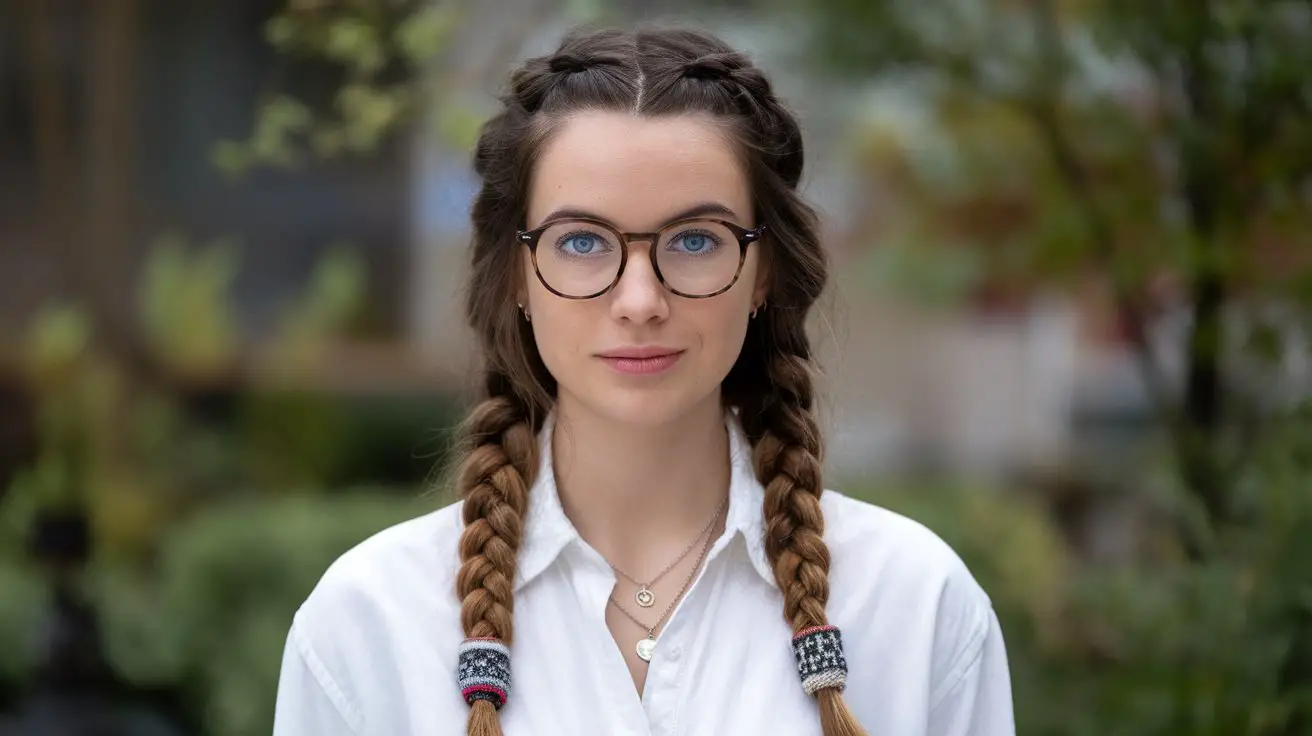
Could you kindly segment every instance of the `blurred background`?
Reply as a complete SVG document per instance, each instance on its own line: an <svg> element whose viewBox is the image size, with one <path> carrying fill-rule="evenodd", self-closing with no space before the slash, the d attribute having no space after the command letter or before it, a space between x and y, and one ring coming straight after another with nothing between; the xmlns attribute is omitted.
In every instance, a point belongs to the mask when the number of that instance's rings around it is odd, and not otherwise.
<svg viewBox="0 0 1312 736"><path fill-rule="evenodd" d="M0 734L268 734L282 647L291 615L332 559L373 532L452 500L437 483L477 367L459 311L468 236L469 150L503 77L522 57L549 51L570 25L669 20L706 26L753 55L801 118L809 147L805 195L821 209L835 278L812 328L821 356L829 486L919 518L955 546L992 597L1007 636L1021 734L1312 735L1312 4L1303 0L700 0L190 0L4 0L0 5Z"/></svg>

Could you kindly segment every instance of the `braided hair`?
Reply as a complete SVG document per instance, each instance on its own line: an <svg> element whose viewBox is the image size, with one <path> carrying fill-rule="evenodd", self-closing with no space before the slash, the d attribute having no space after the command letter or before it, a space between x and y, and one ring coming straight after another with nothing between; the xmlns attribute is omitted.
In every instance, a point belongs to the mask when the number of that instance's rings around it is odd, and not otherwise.
<svg viewBox="0 0 1312 736"><path fill-rule="evenodd" d="M543 144L572 112L588 109L622 111L650 117L687 113L710 114L726 125L750 183L757 221L769 225L763 253L769 262L768 307L750 323L741 354L721 385L725 404L735 407L754 450L754 469L765 490L766 551L784 599L783 614L797 637L838 633L826 624L830 555L823 540L824 520L821 508L823 442L813 408L812 351L804 328L808 311L822 292L828 274L814 212L796 193L803 169L802 137L796 119L776 97L768 78L743 54L708 32L687 29L577 30L568 33L554 53L528 59L510 75L499 112L483 125L472 160L482 185L473 205L472 273L465 302L466 317L477 336L486 364L483 398L464 425L465 452L457 476L465 526L459 544L461 563L456 588L467 645L494 649L508 659L513 642L513 588L530 488L538 468L537 434L554 399L557 384L539 356L530 327L517 310L515 296L524 276L521 253L507 246L525 225L530 172ZM843 699L841 680L813 680L806 689L816 695L824 736L864 736ZM500 736L499 709L507 698L505 689L473 686L464 693L471 706L467 731L472 736Z"/></svg>

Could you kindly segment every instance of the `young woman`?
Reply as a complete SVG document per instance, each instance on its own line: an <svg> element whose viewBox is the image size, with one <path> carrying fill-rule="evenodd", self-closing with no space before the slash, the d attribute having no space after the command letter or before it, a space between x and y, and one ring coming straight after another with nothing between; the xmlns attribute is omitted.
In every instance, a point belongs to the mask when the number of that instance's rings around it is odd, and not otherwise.
<svg viewBox="0 0 1312 736"><path fill-rule="evenodd" d="M1005 647L989 600L953 552L924 526L822 487L822 438L813 409L812 357L804 322L827 277L814 214L796 193L804 163L798 124L748 58L707 33L684 30L576 31L552 55L530 59L514 73L501 111L484 126L473 161L483 184L473 208L474 244L466 310L486 357L485 396L467 420L467 448L457 478L462 502L382 532L338 559L294 618L285 651L274 732L278 736L633 735L1005 736L1014 732Z"/></svg>

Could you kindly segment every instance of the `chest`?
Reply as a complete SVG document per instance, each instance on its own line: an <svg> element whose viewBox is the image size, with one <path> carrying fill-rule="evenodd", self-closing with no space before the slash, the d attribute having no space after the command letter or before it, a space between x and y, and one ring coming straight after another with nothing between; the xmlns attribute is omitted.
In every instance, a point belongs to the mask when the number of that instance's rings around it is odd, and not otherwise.
<svg viewBox="0 0 1312 736"><path fill-rule="evenodd" d="M501 714L506 736L527 736L531 734L610 734L621 736L759 735L768 732L819 736L819 722L814 701L805 695L798 683L786 630L771 631L773 624L711 602L688 599L660 634L650 662L645 663L640 694L632 673L633 659L621 648L604 620L590 621L582 614L567 638L530 623L521 630L541 638L541 643L517 653L515 699ZM709 625L699 617L714 613L726 614L724 627Z"/></svg>
<svg viewBox="0 0 1312 736"><path fill-rule="evenodd" d="M666 619L641 679L641 693L632 672L635 657L617 641L613 607L608 604L615 578L606 572L564 567L561 578L524 591L516 605L516 644L512 701L501 713L506 736L553 734L605 734L617 736L680 736L782 733L803 736L820 733L816 703L801 690L777 591L753 576L746 563L722 558L705 570Z"/></svg>
<svg viewBox="0 0 1312 736"><path fill-rule="evenodd" d="M763 734L821 736L817 703L801 689L790 643L791 633L783 619L781 595L743 564L721 559L709 565L667 620L646 670L641 694L607 619L607 602L615 582L609 572L563 568L559 578L544 576L517 594L510 703L500 712L504 736L759 736ZM369 720L387 735L463 736L467 709L449 672L434 663L454 661L454 642L432 647L397 649L398 660L427 669L427 676L387 676L390 707L370 707ZM924 736L925 679L917 676L901 651L878 654L867 649L853 622L842 624L854 632L849 647L848 703L869 732L892 736ZM902 668L884 659L904 660ZM446 631L428 624L427 631Z"/></svg>

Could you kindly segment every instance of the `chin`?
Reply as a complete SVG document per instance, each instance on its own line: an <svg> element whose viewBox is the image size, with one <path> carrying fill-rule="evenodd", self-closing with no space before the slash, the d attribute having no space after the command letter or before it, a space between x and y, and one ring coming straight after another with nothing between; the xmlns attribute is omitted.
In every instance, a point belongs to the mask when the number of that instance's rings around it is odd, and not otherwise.
<svg viewBox="0 0 1312 736"><path fill-rule="evenodd" d="M604 392L587 402L592 410L613 422L641 426L659 426L675 421L689 413L698 402L688 397L655 389L629 389Z"/></svg>
<svg viewBox="0 0 1312 736"><path fill-rule="evenodd" d="M704 407L707 401L718 401L718 394L709 396L690 390L690 386L600 386L595 384L586 391L575 393L573 398L577 406L612 423L639 426L658 426L672 423Z"/></svg>

